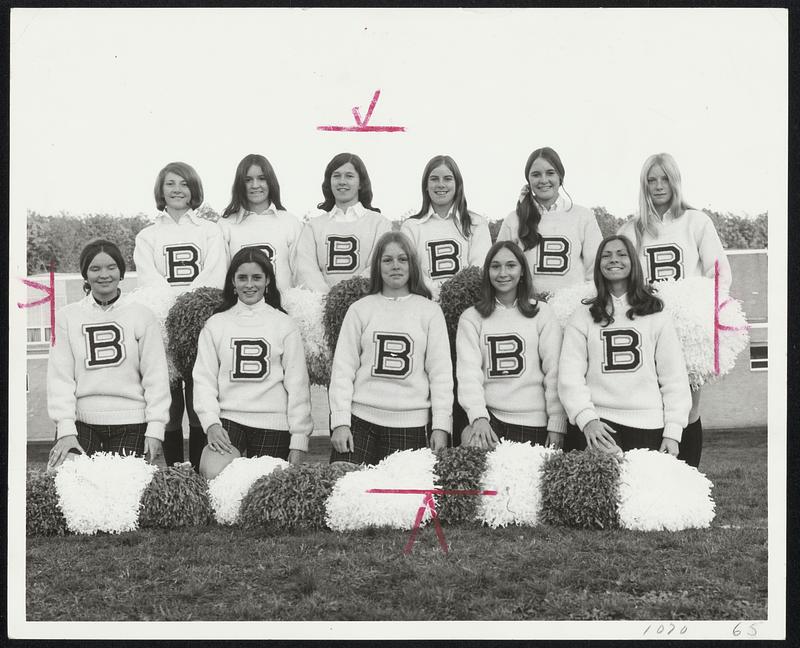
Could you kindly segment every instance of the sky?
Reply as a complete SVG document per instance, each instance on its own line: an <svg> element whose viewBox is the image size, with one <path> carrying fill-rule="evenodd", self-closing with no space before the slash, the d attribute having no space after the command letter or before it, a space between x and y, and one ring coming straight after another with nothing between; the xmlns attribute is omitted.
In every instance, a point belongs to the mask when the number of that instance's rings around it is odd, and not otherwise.
<svg viewBox="0 0 800 648"><path fill-rule="evenodd" d="M565 167L564 186L576 204L605 207L617 217L632 213L637 205L640 166L652 152L672 152L682 171L685 195L693 206L752 215L786 209L774 195L785 181L787 94L787 20L785 10L705 9L435 10L174 9L16 9L12 11L11 62L11 213L154 213L153 183L161 166L178 159L193 165L203 181L206 203L219 212L228 204L236 163L249 152L266 155L277 171L285 207L299 217L316 208L325 165L337 152L350 151L362 156L372 179L375 204L391 219L420 208L422 169L434 154L451 154L461 167L469 208L495 220L512 211L524 179L524 163L533 149L549 145L559 152ZM377 89L382 91L369 124L404 126L405 132L322 132L319 125L355 125L351 108L359 106L362 117Z"/></svg>

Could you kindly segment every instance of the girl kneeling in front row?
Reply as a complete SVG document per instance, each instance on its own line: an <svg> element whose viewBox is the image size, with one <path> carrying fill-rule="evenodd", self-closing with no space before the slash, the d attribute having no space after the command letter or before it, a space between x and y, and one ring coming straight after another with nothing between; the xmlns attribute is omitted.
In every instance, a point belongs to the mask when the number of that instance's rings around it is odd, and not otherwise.
<svg viewBox="0 0 800 648"><path fill-rule="evenodd" d="M601 242L595 262L594 274L597 296L578 308L565 330L559 368L559 395L570 420L582 431L585 441L577 446L613 450L616 444L624 451L635 448L649 448L678 456L681 433L687 422L691 401L683 353L671 316L664 309L663 302L646 287L633 245L625 236L611 236ZM573 427L569 433L579 434Z"/></svg>
<svg viewBox="0 0 800 648"><path fill-rule="evenodd" d="M512 241L499 241L490 248L485 260L480 299L476 305L466 310L460 317L456 341L457 356L458 397L469 418L471 432L461 443L493 449L499 438L544 445L562 446L566 430L566 416L557 395L558 364L562 338L561 328L549 306L532 298L533 293L530 270L521 249Z"/></svg>
<svg viewBox="0 0 800 648"><path fill-rule="evenodd" d="M332 436L331 462L340 461L375 464L391 452L425 447L428 421L432 420L430 446L435 452L447 446L450 432L453 396L452 368L445 320L440 307L430 300L430 292L423 282L415 253L409 239L399 231L382 234L376 245L370 273L370 294L354 303L346 313L336 347L329 390Z"/></svg>
<svg viewBox="0 0 800 648"><path fill-rule="evenodd" d="M246 454L250 457L268 455L300 464L308 448L308 439L313 429L310 406L310 391L303 346L299 331L293 320L282 309L272 264L261 250L247 247L234 255L227 273L223 290L223 301L201 331L193 373L194 389L194 406L207 437L199 471L207 478L212 478L235 458Z"/></svg>

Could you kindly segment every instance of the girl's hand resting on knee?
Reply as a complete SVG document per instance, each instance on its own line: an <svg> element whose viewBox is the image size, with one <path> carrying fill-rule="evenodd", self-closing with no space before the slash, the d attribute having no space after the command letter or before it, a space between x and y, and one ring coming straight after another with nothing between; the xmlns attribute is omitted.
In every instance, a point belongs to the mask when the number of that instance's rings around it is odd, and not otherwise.
<svg viewBox="0 0 800 648"><path fill-rule="evenodd" d="M295 465L299 465L303 463L305 459L306 451L301 450L293 449L289 451L288 459L289 463Z"/></svg>
<svg viewBox="0 0 800 648"><path fill-rule="evenodd" d="M430 441L430 448L435 453L443 449L447 448L449 435L446 431L439 429L434 429L431 434Z"/></svg>
<svg viewBox="0 0 800 648"><path fill-rule="evenodd" d="M545 447L552 447L555 449L562 449L566 435L565 433L559 433L551 431L547 431L547 436L545 442Z"/></svg>
<svg viewBox="0 0 800 648"><path fill-rule="evenodd" d="M671 438L663 437L660 445L659 452L667 453L673 456L677 457L679 450L679 443Z"/></svg>
<svg viewBox="0 0 800 648"><path fill-rule="evenodd" d="M589 449L597 449L608 452L613 452L617 445L612 435L616 432L612 427L598 419L594 419L585 425L583 432L587 441L587 445Z"/></svg>
<svg viewBox="0 0 800 648"><path fill-rule="evenodd" d="M341 453L354 451L354 445L352 433L349 426L339 426L335 428L331 437L331 444L335 451Z"/></svg>
<svg viewBox="0 0 800 648"><path fill-rule="evenodd" d="M215 423L210 426L207 431L207 444L212 451L220 453L229 453L233 452L234 448L230 441L229 435L222 425Z"/></svg>
<svg viewBox="0 0 800 648"><path fill-rule="evenodd" d="M47 466L48 470L53 469L60 465L69 454L71 449L79 450L80 454L85 454L85 452L79 443L77 435L69 435L59 438L56 442L50 452Z"/></svg>
<svg viewBox="0 0 800 648"><path fill-rule="evenodd" d="M488 419L484 418L477 418L472 424L472 435L470 439L469 445L473 445L484 449L493 450L499 441L491 426Z"/></svg>

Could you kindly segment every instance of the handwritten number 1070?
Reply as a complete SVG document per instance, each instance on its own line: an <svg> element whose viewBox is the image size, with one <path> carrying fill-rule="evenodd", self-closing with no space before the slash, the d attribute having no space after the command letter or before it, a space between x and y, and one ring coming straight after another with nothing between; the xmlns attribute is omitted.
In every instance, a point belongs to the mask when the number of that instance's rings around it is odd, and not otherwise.
<svg viewBox="0 0 800 648"><path fill-rule="evenodd" d="M677 630L680 635L687 633L687 626L685 625L679 627L672 623L660 624L655 628L655 634L660 635L670 635ZM643 636L647 635L653 627L652 623L646 627Z"/></svg>

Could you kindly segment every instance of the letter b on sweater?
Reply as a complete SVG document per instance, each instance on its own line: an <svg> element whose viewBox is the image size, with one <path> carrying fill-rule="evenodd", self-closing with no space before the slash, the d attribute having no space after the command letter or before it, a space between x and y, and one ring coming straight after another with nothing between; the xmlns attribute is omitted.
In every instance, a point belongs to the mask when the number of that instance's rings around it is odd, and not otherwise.
<svg viewBox="0 0 800 648"><path fill-rule="evenodd" d="M82 327L86 348L85 368L91 369L121 365L125 358L124 340L122 327L113 322L93 325L85 323Z"/></svg>
<svg viewBox="0 0 800 648"><path fill-rule="evenodd" d="M231 381L259 381L269 374L270 366L269 358L270 346L268 342L262 338L234 338L230 340L233 353L233 360L230 375Z"/></svg>
<svg viewBox="0 0 800 648"><path fill-rule="evenodd" d="M605 329L600 331L603 344L603 360L602 371L607 373L616 372L627 372L636 370L642 365L641 352L641 338L639 332L634 329L621 328L611 330Z"/></svg>
<svg viewBox="0 0 800 648"><path fill-rule="evenodd" d="M460 246L457 241L449 239L442 240L434 240L428 241L426 245L429 264L429 272L430 278L434 280L440 279L451 278L460 271Z"/></svg>
<svg viewBox="0 0 800 648"><path fill-rule="evenodd" d="M488 373L488 378L505 378L518 376L524 372L525 368L524 352L525 348L524 340L515 334L507 334L503 335L486 335L485 340L488 350L488 358L489 362Z"/></svg>
<svg viewBox="0 0 800 648"><path fill-rule="evenodd" d="M650 246L644 247L644 252L646 259L649 280L652 282L673 279L677 280L683 278L682 261L682 250L678 245L672 244Z"/></svg>
<svg viewBox="0 0 800 648"><path fill-rule="evenodd" d="M327 267L326 269L329 274L342 273L352 273L358 268L359 260L359 239L354 236L334 236L332 235L327 237Z"/></svg>
<svg viewBox="0 0 800 648"><path fill-rule="evenodd" d="M374 363L372 369L372 375L377 377L396 378L405 378L411 373L412 367L413 341L410 336L400 333L387 333L375 332L372 337L375 344L374 355Z"/></svg>
<svg viewBox="0 0 800 648"><path fill-rule="evenodd" d="M199 275L200 271L199 261L200 257L200 250L193 244L187 244L164 246L164 252L166 263L166 279L169 284L189 284Z"/></svg>

